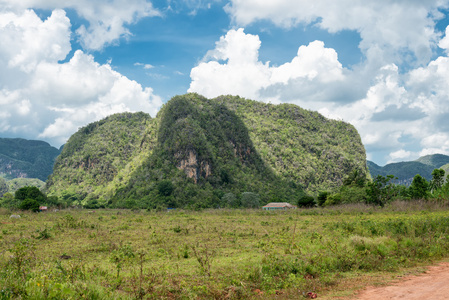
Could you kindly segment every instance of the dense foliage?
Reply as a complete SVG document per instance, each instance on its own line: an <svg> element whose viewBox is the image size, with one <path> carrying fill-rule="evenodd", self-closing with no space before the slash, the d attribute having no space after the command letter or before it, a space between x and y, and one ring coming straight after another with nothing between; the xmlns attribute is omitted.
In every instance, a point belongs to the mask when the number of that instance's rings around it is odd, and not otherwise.
<svg viewBox="0 0 449 300"><path fill-rule="evenodd" d="M21 139L0 138L0 175L7 179L11 179L20 177L33 178L37 178L43 181L52 173L54 161L60 152L58 149L51 146L47 142Z"/></svg>
<svg viewBox="0 0 449 300"><path fill-rule="evenodd" d="M408 186L398 184L397 178L392 175L383 176L378 174L374 179L368 181L368 179L358 176L355 172L349 175L344 181L344 185L340 187L339 191L332 193L328 191L321 191L315 201L318 206L328 206L332 205L362 202L382 207L395 200L409 200L413 199L436 200L441 201L449 199L449 173L445 179L446 175L444 169L434 169L432 172L432 179L428 181L418 173L414 176L410 185Z"/></svg>
<svg viewBox="0 0 449 300"><path fill-rule="evenodd" d="M332 190L341 185L345 175L355 170L366 177L365 151L358 134L354 127L346 123L327 119L315 112L308 111L290 104L272 105L230 96L207 99L196 94L189 94L175 97L162 107L155 120L144 114L119 114L91 124L81 129L70 138L56 162L54 172L47 183L48 192L75 204L98 206L156 208L169 207L226 207L230 205L223 196L230 193L236 196L234 203L244 203L248 193L257 194L262 204L272 201L278 201L295 203L304 195L303 189L313 194L321 190Z"/></svg>
<svg viewBox="0 0 449 300"><path fill-rule="evenodd" d="M39 206L64 207L63 203L61 203L57 197L53 196L47 197L47 195L41 191L38 187L34 186L27 186L17 189L14 194L9 192L4 194L0 199L0 207L2 207L14 210L18 209L25 210L39 211Z"/></svg>
<svg viewBox="0 0 449 300"><path fill-rule="evenodd" d="M83 199L85 204L92 199L103 204L113 196L117 189L126 184L134 171L151 152L154 122L149 115L142 113L122 113L110 116L98 122L92 123L82 128L69 139L55 163L54 171L47 182L46 191L62 199L63 202L78 205Z"/></svg>

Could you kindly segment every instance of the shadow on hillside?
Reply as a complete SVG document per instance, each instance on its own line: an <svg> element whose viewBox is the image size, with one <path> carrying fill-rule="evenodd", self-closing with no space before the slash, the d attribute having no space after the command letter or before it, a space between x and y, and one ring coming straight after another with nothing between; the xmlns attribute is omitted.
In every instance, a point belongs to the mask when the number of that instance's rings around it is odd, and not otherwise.
<svg viewBox="0 0 449 300"><path fill-rule="evenodd" d="M273 171L263 160L255 148L244 123L232 110L228 109L224 103L207 99L195 94L189 94L181 96L176 96L163 107L157 116L160 120L158 131L157 143L150 156L132 175L128 185L117 192L113 201L122 207L124 199L128 201L142 202L140 206L146 206L165 205L182 207L195 205L199 201L205 207L215 207L224 193L232 192L237 195L244 192L252 192L260 194L262 203L273 200L296 202L295 198L302 193L302 189L294 183L286 182L275 175ZM160 183L168 180L173 184L173 192L164 194L160 190ZM209 201L203 198L214 199Z"/></svg>

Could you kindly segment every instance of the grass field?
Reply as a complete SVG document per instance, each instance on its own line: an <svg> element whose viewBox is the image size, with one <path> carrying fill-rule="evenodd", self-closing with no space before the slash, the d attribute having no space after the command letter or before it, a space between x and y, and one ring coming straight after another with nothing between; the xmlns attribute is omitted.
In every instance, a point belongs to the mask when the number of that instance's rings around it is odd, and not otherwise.
<svg viewBox="0 0 449 300"><path fill-rule="evenodd" d="M395 202L383 209L361 205L323 209L319 208L278 212L266 212L259 210L222 210L154 212L121 210L65 210L56 212L34 213L14 212L22 218L10 218L12 212L0 209L0 299L240 299L291 298L306 297L309 292L317 293L320 299L352 294L353 290L371 280L377 281L394 276L403 269L449 257L449 209L447 203L411 202Z"/></svg>

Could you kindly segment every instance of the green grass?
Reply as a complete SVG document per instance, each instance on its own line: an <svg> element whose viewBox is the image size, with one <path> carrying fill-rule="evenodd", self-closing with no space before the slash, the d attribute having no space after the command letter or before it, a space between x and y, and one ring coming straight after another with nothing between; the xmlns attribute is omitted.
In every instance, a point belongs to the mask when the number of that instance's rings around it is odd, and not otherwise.
<svg viewBox="0 0 449 300"><path fill-rule="evenodd" d="M276 293L283 297L296 299L311 291L323 296L341 294L350 289L352 279L386 272L393 274L401 269L446 258L449 252L449 211L445 203L413 202L396 202L382 209L361 205L344 206L328 209L313 209L282 212L264 212L260 210L223 210L155 212L120 210L71 210L42 213L20 213L21 219L9 219L11 212L0 209L0 299L153 299L223 299L272 298Z"/></svg>

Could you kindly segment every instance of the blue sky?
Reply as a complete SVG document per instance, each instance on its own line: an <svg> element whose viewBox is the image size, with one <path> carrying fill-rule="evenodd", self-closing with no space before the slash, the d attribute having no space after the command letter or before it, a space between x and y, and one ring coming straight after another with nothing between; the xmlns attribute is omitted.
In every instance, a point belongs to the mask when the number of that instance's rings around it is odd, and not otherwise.
<svg viewBox="0 0 449 300"><path fill-rule="evenodd" d="M57 147L64 143L78 128L113 113L125 111L145 111L155 116L161 106L174 95L195 92L211 98L223 94L231 94L270 103L292 103L321 113L327 117L349 122L358 129L370 160L380 164L415 159L423 155L437 153L449 154L449 30L449 0L416 1L412 0L347 1L323 0L275 0L271 1L251 0L157 0L32 0L26 1L0 0L0 137L18 137L44 140Z"/></svg>

